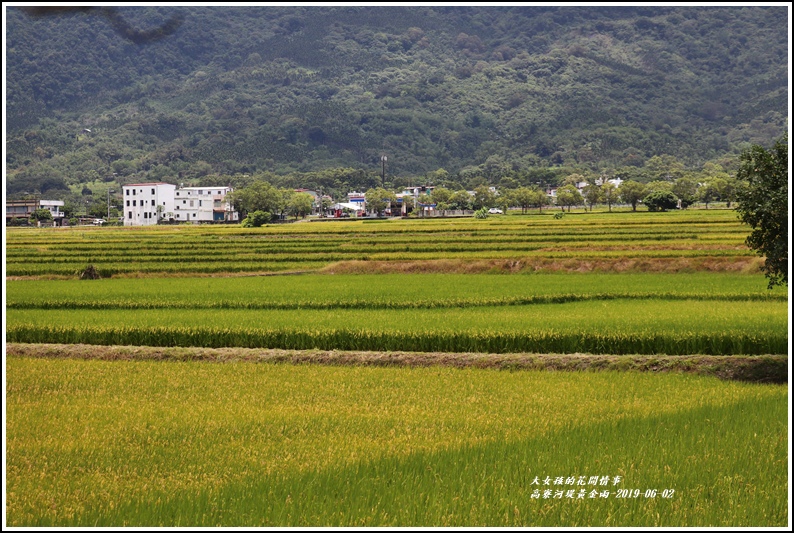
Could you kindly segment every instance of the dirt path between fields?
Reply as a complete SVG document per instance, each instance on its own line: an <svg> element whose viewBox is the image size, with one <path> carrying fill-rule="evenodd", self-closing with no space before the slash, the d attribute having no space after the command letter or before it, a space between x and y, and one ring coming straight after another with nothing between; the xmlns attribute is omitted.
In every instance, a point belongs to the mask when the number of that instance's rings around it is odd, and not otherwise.
<svg viewBox="0 0 794 533"><path fill-rule="evenodd" d="M788 355L746 356L677 356L557 354L509 354L380 352L226 348L115 346L9 343L6 348L7 356L54 358L69 358L114 361L198 361L216 363L247 362L257 363L316 364L347 366L414 367L444 366L459 368L476 368L513 371L528 370L561 371L610 371L673 372L715 376L722 379L767 383L788 383Z"/></svg>

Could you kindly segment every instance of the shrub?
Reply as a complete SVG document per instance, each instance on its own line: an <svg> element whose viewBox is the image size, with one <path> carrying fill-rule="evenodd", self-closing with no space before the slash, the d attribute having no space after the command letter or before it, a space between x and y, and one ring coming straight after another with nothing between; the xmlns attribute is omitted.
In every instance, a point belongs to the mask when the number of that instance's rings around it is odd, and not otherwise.
<svg viewBox="0 0 794 533"><path fill-rule="evenodd" d="M486 207L483 207L475 212L475 218L480 219L484 219L488 218L488 211Z"/></svg>
<svg viewBox="0 0 794 533"><path fill-rule="evenodd" d="M250 214L242 221L241 225L244 227L260 227L270 221L272 217L271 213L264 211L256 211Z"/></svg>
<svg viewBox="0 0 794 533"><path fill-rule="evenodd" d="M643 199L643 203L647 206L648 210L653 212L660 211L665 211L668 209L677 209L678 197L671 192L663 191L657 191L649 194Z"/></svg>

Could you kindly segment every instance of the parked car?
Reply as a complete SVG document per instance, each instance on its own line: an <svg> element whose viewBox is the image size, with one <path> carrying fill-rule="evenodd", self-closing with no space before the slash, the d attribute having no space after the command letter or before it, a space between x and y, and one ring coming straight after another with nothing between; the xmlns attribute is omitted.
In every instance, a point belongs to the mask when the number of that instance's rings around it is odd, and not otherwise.
<svg viewBox="0 0 794 533"><path fill-rule="evenodd" d="M96 225L102 225L106 223L107 222L103 219L94 219L93 224Z"/></svg>
<svg viewBox="0 0 794 533"><path fill-rule="evenodd" d="M490 214L503 214L503 212L501 209L497 208L492 208L487 212Z"/></svg>

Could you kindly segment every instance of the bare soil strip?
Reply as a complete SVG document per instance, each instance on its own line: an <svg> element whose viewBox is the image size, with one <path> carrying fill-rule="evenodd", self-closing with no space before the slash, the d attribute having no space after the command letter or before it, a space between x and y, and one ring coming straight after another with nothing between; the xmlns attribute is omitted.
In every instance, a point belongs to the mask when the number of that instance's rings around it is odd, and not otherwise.
<svg viewBox="0 0 794 533"><path fill-rule="evenodd" d="M69 358L114 361L195 361L222 363L240 362L332 365L343 366L418 367L444 366L458 368L473 368L502 370L589 371L673 372L715 376L722 379L766 383L788 383L788 355L745 356L707 356L699 355L677 356L621 356L577 354L494 354L460 353L376 352L229 348L115 346L48 344L29 344L9 343L6 348L7 356L51 358Z"/></svg>
<svg viewBox="0 0 794 533"><path fill-rule="evenodd" d="M474 273L565 272L648 272L669 273L703 271L712 272L758 273L763 262L762 258L750 257L653 258L628 258L582 259L577 258L565 259L527 258L519 259L465 260L460 259L404 261L341 261L322 268L317 273L338 274L387 273Z"/></svg>

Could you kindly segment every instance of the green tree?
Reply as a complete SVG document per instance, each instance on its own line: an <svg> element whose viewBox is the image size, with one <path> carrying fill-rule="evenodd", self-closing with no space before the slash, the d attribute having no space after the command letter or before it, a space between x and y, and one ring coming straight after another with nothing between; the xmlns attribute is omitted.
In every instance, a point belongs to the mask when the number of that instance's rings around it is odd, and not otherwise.
<svg viewBox="0 0 794 533"><path fill-rule="evenodd" d="M365 200L367 209L380 215L391 202L392 206L397 204L397 199L395 193L389 191L383 188L379 187L377 188L371 188L365 192Z"/></svg>
<svg viewBox="0 0 794 533"><path fill-rule="evenodd" d="M489 208L495 206L496 196L487 185L480 185L474 189L475 194L473 199L472 206L476 211L482 208Z"/></svg>
<svg viewBox="0 0 794 533"><path fill-rule="evenodd" d="M689 177L682 177L677 179L673 185L671 192L677 196L681 202L681 208L685 209L696 201L697 197L697 190L698 186L696 181Z"/></svg>
<svg viewBox="0 0 794 533"><path fill-rule="evenodd" d="M736 176L747 183L737 192L737 210L742 221L754 228L747 240L747 244L765 258L763 269L769 281L769 287L787 284L788 264L788 134L774 143L769 151L756 144L741 154L741 166Z"/></svg>
<svg viewBox="0 0 794 533"><path fill-rule="evenodd" d="M297 218L305 218L306 215L311 213L313 199L312 195L305 193L296 193L291 196L289 200L288 209L290 213Z"/></svg>
<svg viewBox="0 0 794 533"><path fill-rule="evenodd" d="M620 197L623 202L632 206L632 210L636 212L636 206L647 194L646 186L634 180L628 180L621 183L619 190Z"/></svg>
<svg viewBox="0 0 794 533"><path fill-rule="evenodd" d="M454 192L450 198L449 203L451 209L456 210L466 210L471 209L472 199L470 194L464 190Z"/></svg>
<svg viewBox="0 0 794 533"><path fill-rule="evenodd" d="M720 178L713 178L708 180L699 187L697 191L697 199L705 204L707 210L710 203L720 199L720 189L721 183L719 183L725 181Z"/></svg>
<svg viewBox="0 0 794 533"><path fill-rule="evenodd" d="M434 202L438 203L439 202L448 202L450 198L453 193L449 189L442 187L437 187L432 190L431 196Z"/></svg>
<svg viewBox="0 0 794 533"><path fill-rule="evenodd" d="M48 209L44 208L40 208L32 212L29 219L39 222L53 221L52 213Z"/></svg>
<svg viewBox="0 0 794 533"><path fill-rule="evenodd" d="M736 198L736 194L739 187L739 183L737 179L729 176L716 179L716 185L720 201L726 201L726 207L730 208L732 203Z"/></svg>
<svg viewBox="0 0 794 533"><path fill-rule="evenodd" d="M590 211L592 211L593 206L602 200L602 190L599 186L594 183L590 183L583 188L583 196L590 208Z"/></svg>
<svg viewBox="0 0 794 533"><path fill-rule="evenodd" d="M650 182L646 184L647 193L656 192L672 192L673 184L672 182L664 181L660 180L656 180Z"/></svg>
<svg viewBox="0 0 794 533"><path fill-rule="evenodd" d="M249 186L235 191L231 193L232 199L235 209L243 215L247 215L247 213L257 211L265 211L271 213L277 213L282 211L283 197L282 193L272 185L265 181L257 181Z"/></svg>
<svg viewBox="0 0 794 533"><path fill-rule="evenodd" d="M661 211L663 212L669 209L677 209L678 199L674 193L665 191L654 191L647 195L642 201L651 212Z"/></svg>
<svg viewBox="0 0 794 533"><path fill-rule="evenodd" d="M561 206L561 208L568 207L569 213L571 206L584 205L584 199L576 187L569 184L570 185L565 185L557 189L557 205Z"/></svg>
<svg viewBox="0 0 794 533"><path fill-rule="evenodd" d="M672 181L683 176L685 169L684 165L675 157L670 155L665 154L660 156L654 156L647 160L644 166L647 173L655 180Z"/></svg>
<svg viewBox="0 0 794 533"><path fill-rule="evenodd" d="M538 208L541 213L543 207L550 204L551 200L546 192L534 186L533 191L533 195L531 205Z"/></svg>
<svg viewBox="0 0 794 533"><path fill-rule="evenodd" d="M618 190L614 183L608 182L610 181L605 181L601 187L601 196L604 202L607 203L610 213L611 211L612 204L616 202L619 196Z"/></svg>
<svg viewBox="0 0 794 533"><path fill-rule="evenodd" d="M527 187L521 187L508 192L505 196L508 200L508 204L512 207L520 207L523 215L533 204L534 198L534 194L533 190Z"/></svg>

